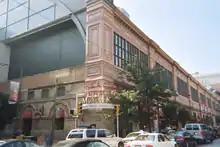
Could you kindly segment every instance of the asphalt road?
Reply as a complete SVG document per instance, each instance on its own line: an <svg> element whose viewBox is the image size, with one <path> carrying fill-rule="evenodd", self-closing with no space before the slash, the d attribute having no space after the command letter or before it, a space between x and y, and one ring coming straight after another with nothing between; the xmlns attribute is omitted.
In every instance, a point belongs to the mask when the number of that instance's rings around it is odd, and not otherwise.
<svg viewBox="0 0 220 147"><path fill-rule="evenodd" d="M213 143L204 145L200 145L197 147L220 147L220 139L213 141Z"/></svg>

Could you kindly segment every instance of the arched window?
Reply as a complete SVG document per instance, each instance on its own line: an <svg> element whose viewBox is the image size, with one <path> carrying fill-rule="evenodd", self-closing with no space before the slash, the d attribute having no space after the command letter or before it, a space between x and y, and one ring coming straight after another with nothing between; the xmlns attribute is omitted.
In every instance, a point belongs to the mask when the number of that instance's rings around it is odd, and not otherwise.
<svg viewBox="0 0 220 147"><path fill-rule="evenodd" d="M64 128L64 124L65 112L63 108L56 108L56 112L55 125L55 129L58 130L63 130Z"/></svg>

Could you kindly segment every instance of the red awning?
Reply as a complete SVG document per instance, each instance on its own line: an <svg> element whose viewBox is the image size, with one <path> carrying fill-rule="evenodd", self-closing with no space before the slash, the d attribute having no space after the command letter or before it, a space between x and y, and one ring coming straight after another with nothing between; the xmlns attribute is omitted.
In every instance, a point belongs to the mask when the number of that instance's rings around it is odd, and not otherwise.
<svg viewBox="0 0 220 147"><path fill-rule="evenodd" d="M24 112L22 115L22 119L28 119L32 118L32 112Z"/></svg>
<svg viewBox="0 0 220 147"><path fill-rule="evenodd" d="M64 118L65 116L65 112L63 108L57 108L56 111L56 118Z"/></svg>

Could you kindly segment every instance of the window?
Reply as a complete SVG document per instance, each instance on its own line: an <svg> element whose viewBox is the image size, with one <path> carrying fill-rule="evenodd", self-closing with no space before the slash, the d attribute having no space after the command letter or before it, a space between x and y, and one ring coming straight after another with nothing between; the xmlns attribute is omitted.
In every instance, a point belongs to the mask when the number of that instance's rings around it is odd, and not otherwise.
<svg viewBox="0 0 220 147"><path fill-rule="evenodd" d="M192 125L192 129L195 130L199 130L199 125Z"/></svg>
<svg viewBox="0 0 220 147"><path fill-rule="evenodd" d="M58 87L57 90L57 96L64 96L65 94L65 87L63 85L62 87Z"/></svg>
<svg viewBox="0 0 220 147"><path fill-rule="evenodd" d="M198 92L195 88L191 87L191 97L193 101L198 102L199 102L198 93Z"/></svg>
<svg viewBox="0 0 220 147"><path fill-rule="evenodd" d="M200 93L200 100L201 102L205 102L205 96L204 95Z"/></svg>
<svg viewBox="0 0 220 147"><path fill-rule="evenodd" d="M26 147L38 147L40 146L36 144L31 142L24 142L25 146Z"/></svg>
<svg viewBox="0 0 220 147"><path fill-rule="evenodd" d="M183 80L178 77L177 80L177 89L179 94L187 98L188 98L188 87L187 83L183 81Z"/></svg>
<svg viewBox="0 0 220 147"><path fill-rule="evenodd" d="M94 142L89 142L86 147L111 147L103 142L94 141L92 141ZM80 146L80 145L79 144L79 146Z"/></svg>
<svg viewBox="0 0 220 147"><path fill-rule="evenodd" d="M126 40L117 34L115 32L114 37L114 65L115 65L121 68L125 69L127 64L130 63L134 63L134 61L136 61L135 65L137 66L137 72L139 72L140 74L144 67L148 67L148 56L142 52L137 48L133 45L131 44Z"/></svg>
<svg viewBox="0 0 220 147"><path fill-rule="evenodd" d="M135 140L139 140L143 141L147 140L148 141L154 141L155 139L155 135L142 135L138 136Z"/></svg>
<svg viewBox="0 0 220 147"><path fill-rule="evenodd" d="M201 125L201 129L204 130L208 130L208 127L205 125Z"/></svg>
<svg viewBox="0 0 220 147"><path fill-rule="evenodd" d="M43 89L41 93L41 97L44 98L48 98L49 96L49 89Z"/></svg>
<svg viewBox="0 0 220 147"><path fill-rule="evenodd" d="M105 131L103 130L98 130L98 137L106 137Z"/></svg>
<svg viewBox="0 0 220 147"><path fill-rule="evenodd" d="M35 95L35 91L28 91L28 93L27 100L31 100L34 99Z"/></svg>
<svg viewBox="0 0 220 147"><path fill-rule="evenodd" d="M169 89L173 89L173 81L172 72L171 72L165 68L157 62L156 63L155 68L157 69L161 69L161 72L158 72L157 78L158 82L160 82L164 84L165 84L165 88Z"/></svg>
<svg viewBox="0 0 220 147"><path fill-rule="evenodd" d="M208 97L207 99L208 103L208 107L211 108L211 101Z"/></svg>
<svg viewBox="0 0 220 147"><path fill-rule="evenodd" d="M192 126L190 125L186 125L185 129L186 127L186 130L192 130Z"/></svg>
<svg viewBox="0 0 220 147"><path fill-rule="evenodd" d="M69 140L71 138L83 138L83 130L75 130L71 132L68 136Z"/></svg>
<svg viewBox="0 0 220 147"><path fill-rule="evenodd" d="M86 136L92 138L94 138L96 133L96 130L86 130Z"/></svg>
<svg viewBox="0 0 220 147"><path fill-rule="evenodd" d="M158 135L158 141L160 142L164 142L165 140L164 136L162 135Z"/></svg>

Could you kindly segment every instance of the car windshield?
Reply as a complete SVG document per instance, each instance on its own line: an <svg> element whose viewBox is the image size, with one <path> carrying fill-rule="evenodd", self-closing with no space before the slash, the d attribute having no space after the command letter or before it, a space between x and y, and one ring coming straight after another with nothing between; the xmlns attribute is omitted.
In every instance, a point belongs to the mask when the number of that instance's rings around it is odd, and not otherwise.
<svg viewBox="0 0 220 147"><path fill-rule="evenodd" d="M155 135L142 135L138 136L135 140L146 141L154 141L155 139Z"/></svg>
<svg viewBox="0 0 220 147"><path fill-rule="evenodd" d="M0 146L4 144L6 142L1 141L0 144Z"/></svg>
<svg viewBox="0 0 220 147"><path fill-rule="evenodd" d="M68 135L68 139L75 138L83 138L83 130L74 130Z"/></svg>
<svg viewBox="0 0 220 147"><path fill-rule="evenodd" d="M170 137L176 137L183 136L184 132L179 131L177 132L172 132L167 135Z"/></svg>
<svg viewBox="0 0 220 147"><path fill-rule="evenodd" d="M59 143L58 143L52 146L53 147L69 147L73 144L70 142L61 142Z"/></svg>
<svg viewBox="0 0 220 147"><path fill-rule="evenodd" d="M131 137L135 137L141 134L138 132L137 134L137 132L135 133L129 133L126 137L126 138Z"/></svg>

